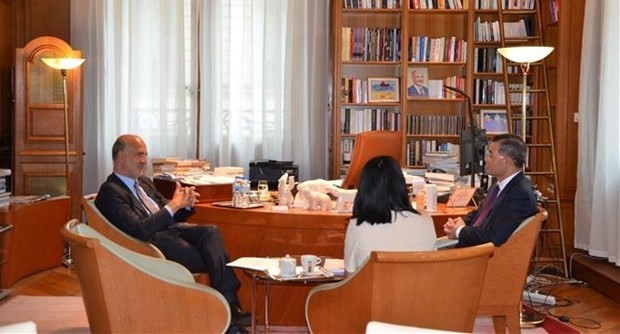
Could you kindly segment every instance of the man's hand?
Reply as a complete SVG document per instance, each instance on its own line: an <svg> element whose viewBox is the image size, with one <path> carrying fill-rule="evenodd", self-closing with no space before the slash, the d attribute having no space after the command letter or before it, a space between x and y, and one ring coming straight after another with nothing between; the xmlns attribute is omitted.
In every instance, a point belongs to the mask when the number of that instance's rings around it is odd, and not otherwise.
<svg viewBox="0 0 620 334"><path fill-rule="evenodd" d="M179 209L189 207L193 207L198 201L199 193L195 191L195 186L186 187L182 187L178 180L175 184L175 189L173 197L167 205L176 213Z"/></svg>
<svg viewBox="0 0 620 334"><path fill-rule="evenodd" d="M456 233L459 228L460 227L465 225L464 221L460 217L455 219L449 218L445 224L443 225L443 229L449 239L457 239Z"/></svg>

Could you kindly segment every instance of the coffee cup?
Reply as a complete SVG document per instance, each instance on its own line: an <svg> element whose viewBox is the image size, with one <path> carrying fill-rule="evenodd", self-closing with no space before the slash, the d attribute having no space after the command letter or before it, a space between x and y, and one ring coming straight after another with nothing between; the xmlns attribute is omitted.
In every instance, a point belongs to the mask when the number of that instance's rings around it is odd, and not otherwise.
<svg viewBox="0 0 620 334"><path fill-rule="evenodd" d="M287 254L286 256L279 259L279 263L280 275L282 277L292 277L296 276L296 259L291 257Z"/></svg>
<svg viewBox="0 0 620 334"><path fill-rule="evenodd" d="M321 258L315 255L311 255L310 254L306 255L302 255L301 258L301 263L303 271L303 273L307 275L311 274L315 274L318 270L317 271L317 267L321 262Z"/></svg>

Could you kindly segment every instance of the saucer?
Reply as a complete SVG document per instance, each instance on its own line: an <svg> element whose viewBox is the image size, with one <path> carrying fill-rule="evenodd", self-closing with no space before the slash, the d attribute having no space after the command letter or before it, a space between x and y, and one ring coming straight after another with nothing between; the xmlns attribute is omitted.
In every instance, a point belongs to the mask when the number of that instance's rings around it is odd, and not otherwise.
<svg viewBox="0 0 620 334"><path fill-rule="evenodd" d="M314 271L310 273L302 273L303 276L308 277L315 277L323 275L323 272L317 269L317 270Z"/></svg>

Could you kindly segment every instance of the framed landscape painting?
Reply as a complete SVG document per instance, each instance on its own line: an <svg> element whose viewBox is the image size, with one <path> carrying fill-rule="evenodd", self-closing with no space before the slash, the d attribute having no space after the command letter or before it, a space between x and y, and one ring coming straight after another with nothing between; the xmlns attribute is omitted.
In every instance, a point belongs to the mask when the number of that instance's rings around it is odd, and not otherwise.
<svg viewBox="0 0 620 334"><path fill-rule="evenodd" d="M487 134L503 134L508 132L508 123L507 114L506 110L499 109L480 110L480 124L481 128L485 129Z"/></svg>
<svg viewBox="0 0 620 334"><path fill-rule="evenodd" d="M368 78L368 82L369 92L368 102L399 102L399 82L398 78Z"/></svg>

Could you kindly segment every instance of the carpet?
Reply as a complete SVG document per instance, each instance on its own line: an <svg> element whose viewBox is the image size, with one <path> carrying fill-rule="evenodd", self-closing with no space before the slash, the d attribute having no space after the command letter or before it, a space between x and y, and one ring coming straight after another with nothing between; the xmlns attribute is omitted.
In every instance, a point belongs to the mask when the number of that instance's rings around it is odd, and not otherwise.
<svg viewBox="0 0 620 334"><path fill-rule="evenodd" d="M0 326L8 325L28 321L34 321L37 327L37 333L70 334L86 334L90 333L83 303L81 297L20 296L19 295L5 300L0 305ZM579 332L551 318L547 318L541 327L521 329L523 334L575 334ZM481 317L476 319L473 333L494 333L491 317ZM270 332L286 334L298 334L307 333L304 327L270 326ZM3 331L0 327L0 333L8 333Z"/></svg>

